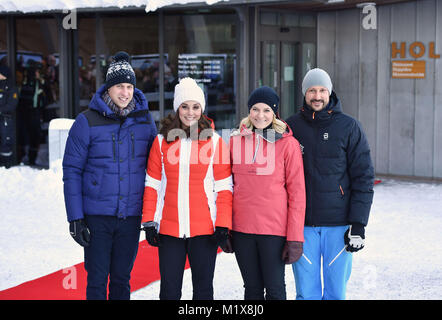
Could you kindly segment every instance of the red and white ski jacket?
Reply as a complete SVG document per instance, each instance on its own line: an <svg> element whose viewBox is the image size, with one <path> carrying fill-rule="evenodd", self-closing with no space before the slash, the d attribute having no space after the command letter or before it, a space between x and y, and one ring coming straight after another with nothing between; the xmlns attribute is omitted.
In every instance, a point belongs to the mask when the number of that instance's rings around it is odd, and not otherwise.
<svg viewBox="0 0 442 320"><path fill-rule="evenodd" d="M229 148L219 135L213 130L213 136L205 141L180 138L173 142L167 143L161 134L157 135L151 149L148 161L143 202L143 215L142 222L153 221L159 223L159 233L176 237L183 238L213 234L215 226L232 228L232 195L233 187L231 171Z"/></svg>

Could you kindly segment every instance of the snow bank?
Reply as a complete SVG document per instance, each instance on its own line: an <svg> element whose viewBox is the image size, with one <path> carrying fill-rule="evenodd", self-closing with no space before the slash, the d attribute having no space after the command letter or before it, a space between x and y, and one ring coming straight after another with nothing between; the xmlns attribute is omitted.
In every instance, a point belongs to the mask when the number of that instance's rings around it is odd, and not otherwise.
<svg viewBox="0 0 442 320"><path fill-rule="evenodd" d="M416 183L384 179L382 183L375 186L375 196L369 223L366 232L366 247L361 251L354 254L352 274L348 286L347 299L442 299L442 184L428 183ZM0 224L0 290L11 287L83 261L83 249L70 238L64 205L61 158L48 170L39 170L24 166L13 167L9 169L0 166L0 200L1 205ZM243 284L234 254L220 253L217 259L214 282L214 299L243 300ZM133 293L131 299L158 299L159 291L159 280ZM296 295L291 266L286 266L286 283L288 299L294 299ZM182 299L192 299L191 271L185 270ZM143 233L139 240L143 240Z"/></svg>
<svg viewBox="0 0 442 320"><path fill-rule="evenodd" d="M69 131L71 127L75 120L62 118L58 118L50 121L48 132L48 140L49 160L49 164L50 168L56 167L58 159L63 159L64 152L67 139Z"/></svg>

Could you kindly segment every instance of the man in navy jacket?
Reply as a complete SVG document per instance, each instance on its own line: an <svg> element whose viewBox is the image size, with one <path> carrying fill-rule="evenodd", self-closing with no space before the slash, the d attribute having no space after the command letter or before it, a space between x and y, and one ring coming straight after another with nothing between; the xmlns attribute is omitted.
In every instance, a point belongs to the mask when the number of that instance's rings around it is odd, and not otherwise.
<svg viewBox="0 0 442 320"><path fill-rule="evenodd" d="M107 284L109 279L109 299L130 299L130 275L137 253L139 240L146 165L150 149L157 132L156 126L148 110L147 102L143 93L135 87L135 74L129 62L129 56L124 52L120 52L115 55L106 75L106 82L94 95L87 110L78 115L71 129L67 140L63 162L63 173L65 204L72 237L84 248L85 268L87 272L87 280L86 299L106 299Z"/></svg>
<svg viewBox="0 0 442 320"><path fill-rule="evenodd" d="M370 155L370 148L362 127L358 121L342 112L341 103L333 89L330 77L324 70L317 68L306 73L302 85L302 91L305 97L303 106L298 113L286 120L293 132L294 137L300 142L303 155L306 190L306 210L304 234L305 240L303 257L292 265L296 281L297 299L345 299L346 285L351 273L352 253L364 248L365 232L373 197L374 171ZM324 286L321 285L321 255L322 257Z"/></svg>

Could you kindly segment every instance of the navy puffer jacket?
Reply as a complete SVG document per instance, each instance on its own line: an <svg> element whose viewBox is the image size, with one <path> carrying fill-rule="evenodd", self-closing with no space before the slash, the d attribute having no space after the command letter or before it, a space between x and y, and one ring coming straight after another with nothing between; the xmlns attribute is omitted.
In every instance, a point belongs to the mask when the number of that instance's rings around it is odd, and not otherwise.
<svg viewBox="0 0 442 320"><path fill-rule="evenodd" d="M303 108L296 114L286 121L293 131L293 136L300 142L303 153L304 168L306 188L306 211L305 224L311 226L326 226L345 225L355 223L367 224L373 197L374 175L374 170L371 159L369 145L360 123L355 119L343 113L340 101L333 91L329 103L321 112L315 112L304 102Z"/></svg>
<svg viewBox="0 0 442 320"><path fill-rule="evenodd" d="M79 114L69 132L63 160L63 175L65 203L68 221L82 219L85 214L94 215L106 215L124 218L128 216L141 216L147 158L153 141L157 133L156 125L148 111L147 102L142 91L134 89L135 109L124 119L120 119L101 98L106 89L103 85L93 97L87 110Z"/></svg>

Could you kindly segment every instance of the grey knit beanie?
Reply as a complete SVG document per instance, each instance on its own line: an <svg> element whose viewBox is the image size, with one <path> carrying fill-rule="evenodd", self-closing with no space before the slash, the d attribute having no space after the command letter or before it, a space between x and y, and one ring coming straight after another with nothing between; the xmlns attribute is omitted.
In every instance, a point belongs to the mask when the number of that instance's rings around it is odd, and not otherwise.
<svg viewBox="0 0 442 320"><path fill-rule="evenodd" d="M327 72L319 68L315 68L308 71L305 76L302 83L302 92L304 96L309 88L313 86L322 86L327 88L330 95L332 92L333 86L330 77Z"/></svg>

